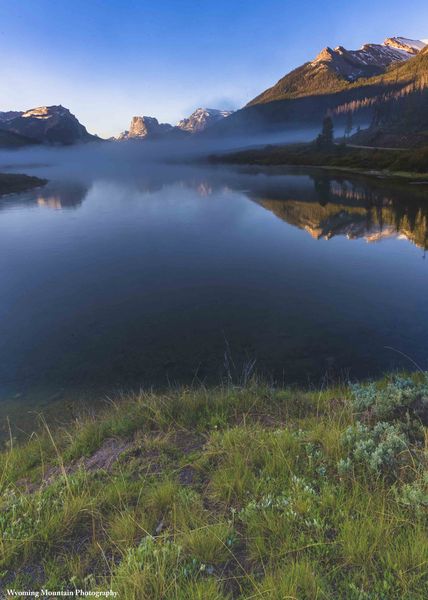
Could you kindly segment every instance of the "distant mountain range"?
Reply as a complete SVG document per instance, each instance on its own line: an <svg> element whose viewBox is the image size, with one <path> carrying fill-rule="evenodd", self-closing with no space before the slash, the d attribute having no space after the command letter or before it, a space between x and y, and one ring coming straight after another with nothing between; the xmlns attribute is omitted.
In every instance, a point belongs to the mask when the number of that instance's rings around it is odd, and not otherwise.
<svg viewBox="0 0 428 600"><path fill-rule="evenodd" d="M405 145L428 142L427 133L421 134L424 129L428 133L428 106L426 96L428 84L428 48L426 40L413 40L401 37L386 38L383 44L366 44L358 50L347 50L341 46L333 49L328 47L323 50L311 61L299 67L283 77L273 86L260 94L241 109L235 112L201 108L175 126L160 123L152 117L134 117L129 130L120 135L118 139L160 138L181 131L207 136L218 137L238 135L242 137L266 133L279 133L287 130L319 127L324 116L330 113L340 134L351 116L351 134L361 127L366 130L357 136L362 143L384 145Z"/></svg>
<svg viewBox="0 0 428 600"><path fill-rule="evenodd" d="M207 108L197 108L189 117L182 120L175 126L168 123L159 123L156 118L147 116L136 116L132 118L129 130L124 131L118 136L117 140L144 139L151 139L169 137L186 137L186 134L200 133L217 123L231 115L233 111L229 111Z"/></svg>
<svg viewBox="0 0 428 600"><path fill-rule="evenodd" d="M277 133L298 129L319 127L326 113L332 116L337 132L347 123L348 133L354 133L357 143L380 145L428 144L428 40L413 40L401 37L391 37L382 44L366 44L358 50L347 50L341 46L334 48L326 47L311 61L293 70L236 112L200 107L176 125L161 123L153 116L133 116L129 129L112 139L121 141L166 138L183 139L191 135L218 137L239 135L243 137L266 133ZM0 112L0 147L17 147L33 143L70 144L99 140L97 136L92 136L69 110L61 106L43 106L23 112L17 111Z"/></svg>

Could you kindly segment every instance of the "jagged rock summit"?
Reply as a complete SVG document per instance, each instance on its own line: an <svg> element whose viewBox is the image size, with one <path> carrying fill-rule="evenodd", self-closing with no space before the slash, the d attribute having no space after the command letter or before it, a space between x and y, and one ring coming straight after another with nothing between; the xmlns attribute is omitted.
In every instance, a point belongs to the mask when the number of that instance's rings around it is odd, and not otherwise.
<svg viewBox="0 0 428 600"><path fill-rule="evenodd" d="M206 108L198 108L187 118L180 121L177 125L178 128L193 133L197 133L205 130L209 127L230 116L233 112L233 111Z"/></svg>
<svg viewBox="0 0 428 600"><path fill-rule="evenodd" d="M365 44L358 50L347 50L343 46L339 46L334 49L328 47L321 51L319 55L310 63L315 69L319 67L332 70L341 77L351 82L363 77L369 77L381 73L392 64L406 61L414 56L424 49L426 43L416 40L409 40L405 38L397 37L385 39L384 44Z"/></svg>
<svg viewBox="0 0 428 600"><path fill-rule="evenodd" d="M119 139L142 139L150 137L157 137L170 131L173 129L172 125L165 123L160 123L155 117L145 116L134 116L131 121L130 129L120 134Z"/></svg>
<svg viewBox="0 0 428 600"><path fill-rule="evenodd" d="M95 140L99 138L88 133L86 129L68 109L60 105L43 106L30 109L26 111L11 111L0 113L0 129L25 137L39 143L57 144L65 145Z"/></svg>
<svg viewBox="0 0 428 600"><path fill-rule="evenodd" d="M428 40L413 40L402 37L391 37L393 38L388 38L384 41L384 45L406 52L408 54L415 55L425 48L428 43Z"/></svg>

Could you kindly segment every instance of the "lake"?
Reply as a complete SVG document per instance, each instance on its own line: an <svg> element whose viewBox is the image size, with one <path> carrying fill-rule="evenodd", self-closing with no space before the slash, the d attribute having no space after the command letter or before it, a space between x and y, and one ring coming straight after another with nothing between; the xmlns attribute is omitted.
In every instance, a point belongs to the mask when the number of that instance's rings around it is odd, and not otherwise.
<svg viewBox="0 0 428 600"><path fill-rule="evenodd" d="M98 151L56 151L0 156L0 169L48 177L47 187L0 199L0 417L54 404L60 408L71 399L96 397L124 390L226 380L243 381L255 372L277 382L317 385L321 382L372 377L395 368L428 367L428 265L424 255L428 244L428 187L312 170L280 169L266 171L172 164L163 164L131 149L124 155L103 149Z"/></svg>

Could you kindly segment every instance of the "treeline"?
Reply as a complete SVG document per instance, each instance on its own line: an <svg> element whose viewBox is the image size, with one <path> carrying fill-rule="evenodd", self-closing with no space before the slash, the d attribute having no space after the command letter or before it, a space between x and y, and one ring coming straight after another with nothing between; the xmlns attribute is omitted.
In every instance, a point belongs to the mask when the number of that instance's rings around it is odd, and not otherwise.
<svg viewBox="0 0 428 600"><path fill-rule="evenodd" d="M328 148L320 148L319 144L312 143L287 146L266 146L261 149L242 151L230 154L210 157L210 161L220 163L249 164L269 166L280 165L305 166L326 166L344 168L395 172L428 173L428 147L404 150L367 149L350 147L343 144L332 146Z"/></svg>

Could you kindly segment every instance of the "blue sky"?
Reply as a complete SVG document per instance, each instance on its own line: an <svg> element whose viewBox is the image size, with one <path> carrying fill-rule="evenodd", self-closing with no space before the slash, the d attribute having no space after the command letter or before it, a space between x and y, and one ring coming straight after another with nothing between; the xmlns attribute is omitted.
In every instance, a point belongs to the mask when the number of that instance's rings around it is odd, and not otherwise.
<svg viewBox="0 0 428 600"><path fill-rule="evenodd" d="M428 1L416 0L406 4L401 0L333 0L292 2L285 0L220 0L207 2L202 0L0 0L0 110L25 109L39 105L64 104L91 130L103 136L114 135L127 128L132 115L150 115L174 123L200 106L219 108L237 108L274 83L288 71L311 58L327 45L356 48L367 42L382 42L385 37L400 35L413 38L428 38Z"/></svg>

